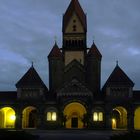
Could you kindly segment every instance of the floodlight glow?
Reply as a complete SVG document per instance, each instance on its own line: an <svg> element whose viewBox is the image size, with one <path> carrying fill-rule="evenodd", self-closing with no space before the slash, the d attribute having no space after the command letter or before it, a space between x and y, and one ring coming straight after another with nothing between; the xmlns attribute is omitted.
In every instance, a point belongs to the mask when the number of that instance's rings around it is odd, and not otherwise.
<svg viewBox="0 0 140 140"><path fill-rule="evenodd" d="M15 115L11 115L10 118L11 121L15 121L16 117Z"/></svg>

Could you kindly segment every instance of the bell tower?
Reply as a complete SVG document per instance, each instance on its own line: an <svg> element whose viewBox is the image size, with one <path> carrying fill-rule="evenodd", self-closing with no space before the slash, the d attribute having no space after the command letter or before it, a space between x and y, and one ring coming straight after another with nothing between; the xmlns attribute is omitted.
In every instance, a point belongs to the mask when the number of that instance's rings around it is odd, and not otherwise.
<svg viewBox="0 0 140 140"><path fill-rule="evenodd" d="M65 66L71 62L71 61L75 60L79 61L83 66L85 62L85 55L87 47L86 43L87 39L86 40L87 26L86 15L83 10L78 0L71 0L71 1L64 15L63 16L63 30L62 28L63 36L63 45L62 50L64 55L65 65Z"/></svg>

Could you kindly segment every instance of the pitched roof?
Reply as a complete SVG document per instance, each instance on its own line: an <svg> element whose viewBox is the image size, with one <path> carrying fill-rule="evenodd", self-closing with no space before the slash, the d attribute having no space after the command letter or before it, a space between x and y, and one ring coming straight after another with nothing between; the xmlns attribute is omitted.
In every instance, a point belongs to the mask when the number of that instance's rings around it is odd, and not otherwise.
<svg viewBox="0 0 140 140"><path fill-rule="evenodd" d="M112 86L113 84L113 86L120 85L132 86L133 88L134 84L133 82L125 73L118 65L118 63L115 68L109 77L107 81L104 86L104 87L108 86Z"/></svg>
<svg viewBox="0 0 140 140"><path fill-rule="evenodd" d="M41 86L42 88L42 86L46 88L46 86L45 85L36 71L32 65L31 67L19 81L17 82L16 87L19 88L17 87L21 87L28 86L26 87L31 86Z"/></svg>
<svg viewBox="0 0 140 140"><path fill-rule="evenodd" d="M62 57L62 53L59 48L56 42L55 43L55 44L52 49L48 56L48 58L53 57Z"/></svg>
<svg viewBox="0 0 140 140"><path fill-rule="evenodd" d="M100 52L96 46L94 42L93 43L87 55L89 57L95 56L97 58L102 58L102 56Z"/></svg>
<svg viewBox="0 0 140 140"><path fill-rule="evenodd" d="M87 30L86 16L78 0L71 0L71 2L68 7L63 17L63 31L64 31L68 23L71 16L72 16L73 12L77 12L76 13L80 20L86 32Z"/></svg>

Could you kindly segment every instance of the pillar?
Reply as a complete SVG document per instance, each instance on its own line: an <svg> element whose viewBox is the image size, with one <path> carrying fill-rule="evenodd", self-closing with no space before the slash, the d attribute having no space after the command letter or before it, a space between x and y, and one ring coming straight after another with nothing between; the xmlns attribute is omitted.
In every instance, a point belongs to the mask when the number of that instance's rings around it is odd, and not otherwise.
<svg viewBox="0 0 140 140"><path fill-rule="evenodd" d="M129 131L133 131L134 129L134 111L130 111L132 112L129 111L128 115L127 113L127 123L128 129Z"/></svg>
<svg viewBox="0 0 140 140"><path fill-rule="evenodd" d="M17 130L22 129L22 110L21 112L18 108L16 111L16 118L15 125L15 129L19 129Z"/></svg>
<svg viewBox="0 0 140 140"><path fill-rule="evenodd" d="M111 110L110 112L106 112L106 118L105 119L106 123L105 121L106 125L106 129L111 130L112 128L112 121L111 112L110 114Z"/></svg>

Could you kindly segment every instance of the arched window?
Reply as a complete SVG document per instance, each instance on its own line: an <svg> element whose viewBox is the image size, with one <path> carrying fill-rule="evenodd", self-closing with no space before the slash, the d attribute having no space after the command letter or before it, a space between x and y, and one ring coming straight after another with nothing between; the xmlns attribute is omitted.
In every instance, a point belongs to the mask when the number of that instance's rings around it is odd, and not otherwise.
<svg viewBox="0 0 140 140"><path fill-rule="evenodd" d="M51 121L51 112L47 112L47 121Z"/></svg>
<svg viewBox="0 0 140 140"><path fill-rule="evenodd" d="M103 121L103 113L101 112L99 112L99 121Z"/></svg>
<svg viewBox="0 0 140 140"><path fill-rule="evenodd" d="M95 112L93 114L93 119L94 121L98 121L98 114L99 113Z"/></svg>
<svg viewBox="0 0 140 140"><path fill-rule="evenodd" d="M47 121L56 121L57 120L57 116L56 112L47 112Z"/></svg>
<svg viewBox="0 0 140 140"><path fill-rule="evenodd" d="M103 112L94 112L93 115L93 121L103 121Z"/></svg>

